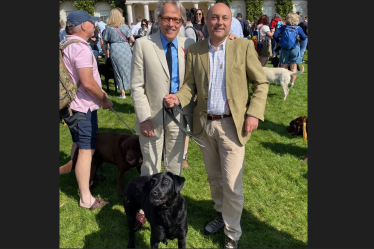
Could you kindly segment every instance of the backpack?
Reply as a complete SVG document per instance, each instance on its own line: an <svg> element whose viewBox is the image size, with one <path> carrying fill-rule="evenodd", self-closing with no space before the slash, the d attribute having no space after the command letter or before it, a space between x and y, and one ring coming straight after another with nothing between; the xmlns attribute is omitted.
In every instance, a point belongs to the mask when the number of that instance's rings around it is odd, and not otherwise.
<svg viewBox="0 0 374 249"><path fill-rule="evenodd" d="M281 20L279 20L276 25L275 30L279 29L281 26L285 25L285 23Z"/></svg>
<svg viewBox="0 0 374 249"><path fill-rule="evenodd" d="M282 35L281 36L279 40L279 44L283 50L284 49L289 50L295 48L297 43L296 42L296 41L298 34L297 30L298 26L293 27L287 25L287 26L284 32L280 34Z"/></svg>
<svg viewBox="0 0 374 249"><path fill-rule="evenodd" d="M258 52L260 52L263 46L263 41L260 36L260 32L261 28L265 25L261 25L259 29L254 30L251 35L251 38L254 43L255 50Z"/></svg>
<svg viewBox="0 0 374 249"><path fill-rule="evenodd" d="M250 32L251 28L247 22L244 22L243 35L244 37L248 37L250 34Z"/></svg>
<svg viewBox="0 0 374 249"><path fill-rule="evenodd" d="M59 99L59 109L60 111L66 107L68 106L68 107L75 97L77 91L79 87L81 82L79 80L77 84L74 84L71 78L63 60L63 50L69 45L73 43L77 43L77 42L85 44L84 42L76 39L72 39L74 40L69 40L69 41L62 44L60 42L59 47L59 86L60 90ZM69 107L69 111L72 116L72 114L70 108Z"/></svg>
<svg viewBox="0 0 374 249"><path fill-rule="evenodd" d="M188 26L184 29L192 28L194 30L196 37L196 42L203 40L204 40L204 36L201 31L197 30L195 27L191 26Z"/></svg>

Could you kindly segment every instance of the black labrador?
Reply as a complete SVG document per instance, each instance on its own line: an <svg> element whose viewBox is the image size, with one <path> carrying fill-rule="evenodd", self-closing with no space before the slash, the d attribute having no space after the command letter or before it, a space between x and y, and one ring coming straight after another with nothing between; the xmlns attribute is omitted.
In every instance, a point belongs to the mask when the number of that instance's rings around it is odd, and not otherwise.
<svg viewBox="0 0 374 249"><path fill-rule="evenodd" d="M107 58L105 62L106 63L101 63L98 65L98 69L100 76L103 75L105 79L104 80L106 84L107 88L107 92L109 92L109 79L113 79L114 81L115 88L115 92L117 92L117 86L114 75L114 71L112 63L110 58Z"/></svg>
<svg viewBox="0 0 374 249"><path fill-rule="evenodd" d="M158 248L160 241L167 245L167 239L172 240L178 238L178 248L186 248L186 235L188 230L187 223L187 212L185 200L180 193L185 181L185 178L174 174L170 172L162 172L149 176L142 176L134 178L129 182L126 188L124 206L127 218L129 233L129 237L128 248L135 248L135 234L134 227L136 220L136 214L139 209L143 210L146 218L150 224L151 228L151 235L150 242L151 248Z"/></svg>

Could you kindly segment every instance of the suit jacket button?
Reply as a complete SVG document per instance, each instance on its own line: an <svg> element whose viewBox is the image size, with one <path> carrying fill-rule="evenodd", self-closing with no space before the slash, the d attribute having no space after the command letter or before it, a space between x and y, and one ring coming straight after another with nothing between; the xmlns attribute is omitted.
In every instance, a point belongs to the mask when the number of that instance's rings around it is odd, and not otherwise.
<svg viewBox="0 0 374 249"><path fill-rule="evenodd" d="M166 81L167 82L169 82L168 78Z"/></svg>

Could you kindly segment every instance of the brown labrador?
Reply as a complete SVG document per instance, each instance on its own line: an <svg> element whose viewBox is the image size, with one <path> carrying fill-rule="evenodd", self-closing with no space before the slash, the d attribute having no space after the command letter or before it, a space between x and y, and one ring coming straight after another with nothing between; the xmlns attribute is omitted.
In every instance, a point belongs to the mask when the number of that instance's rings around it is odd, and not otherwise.
<svg viewBox="0 0 374 249"><path fill-rule="evenodd" d="M139 142L139 135L130 135L107 133L98 133L97 138L97 142L91 165L90 182L90 188L95 187L99 181L104 181L105 177L96 174L98 168L100 168L104 162L116 165L118 169L118 173L117 192L119 196L123 197L123 190L124 192L123 183L124 175L129 168L136 167L139 173L142 162L142 155ZM66 164L60 167L59 170L60 174L64 174L69 172L73 169L75 169L75 165L77 160L79 149L74 152L73 160L71 160Z"/></svg>
<svg viewBox="0 0 374 249"><path fill-rule="evenodd" d="M300 135L303 136L303 129L304 131L303 124L305 119L306 125L306 135L308 131L308 116L301 116L291 121L286 129L288 133L292 136L296 135ZM308 155L307 155L300 161L304 162L308 160Z"/></svg>

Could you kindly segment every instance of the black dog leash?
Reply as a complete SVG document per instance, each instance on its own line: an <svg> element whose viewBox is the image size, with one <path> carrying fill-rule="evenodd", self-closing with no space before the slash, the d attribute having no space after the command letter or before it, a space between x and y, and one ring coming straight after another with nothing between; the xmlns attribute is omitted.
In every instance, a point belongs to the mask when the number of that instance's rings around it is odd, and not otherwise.
<svg viewBox="0 0 374 249"><path fill-rule="evenodd" d="M167 108L165 99L163 99L163 104L164 108L163 108L166 113L174 122L181 130L183 133L191 139L197 144L202 147L205 147L206 145L203 141L193 136L196 136L202 133L204 129L205 125L205 121L202 115L196 115L187 113L182 110L179 106L180 105L174 105L175 109L182 115L180 116L196 116L200 117L203 123L202 130L197 133L193 133L189 131L180 124L180 123L175 117L172 112L172 110L171 108ZM163 121L164 119L164 111L163 113ZM163 123L164 127L163 127L165 131L165 126Z"/></svg>
<svg viewBox="0 0 374 249"><path fill-rule="evenodd" d="M110 110L114 112L117 116L128 128L135 136L136 134L136 132L132 129L131 129L127 123L123 120L113 108L110 108Z"/></svg>
<svg viewBox="0 0 374 249"><path fill-rule="evenodd" d="M163 99L163 113L162 111L163 119L163 124L164 138L163 145L164 153L165 159L164 157L165 172L168 172L168 162L166 149L166 145L165 124L165 117L164 112L168 113L167 114L175 123L182 131L183 133L191 139L197 144L202 147L205 147L206 145L203 141L195 137L194 136L194 135L198 135L203 132L205 126L205 122L203 117L200 115L195 115L186 113L182 110L181 110L179 106L175 105L174 106L179 113L181 114L182 119L182 115L189 116L198 116L202 119L203 123L203 126L201 131L195 134L185 129L175 117L171 108L167 108L165 99Z"/></svg>

